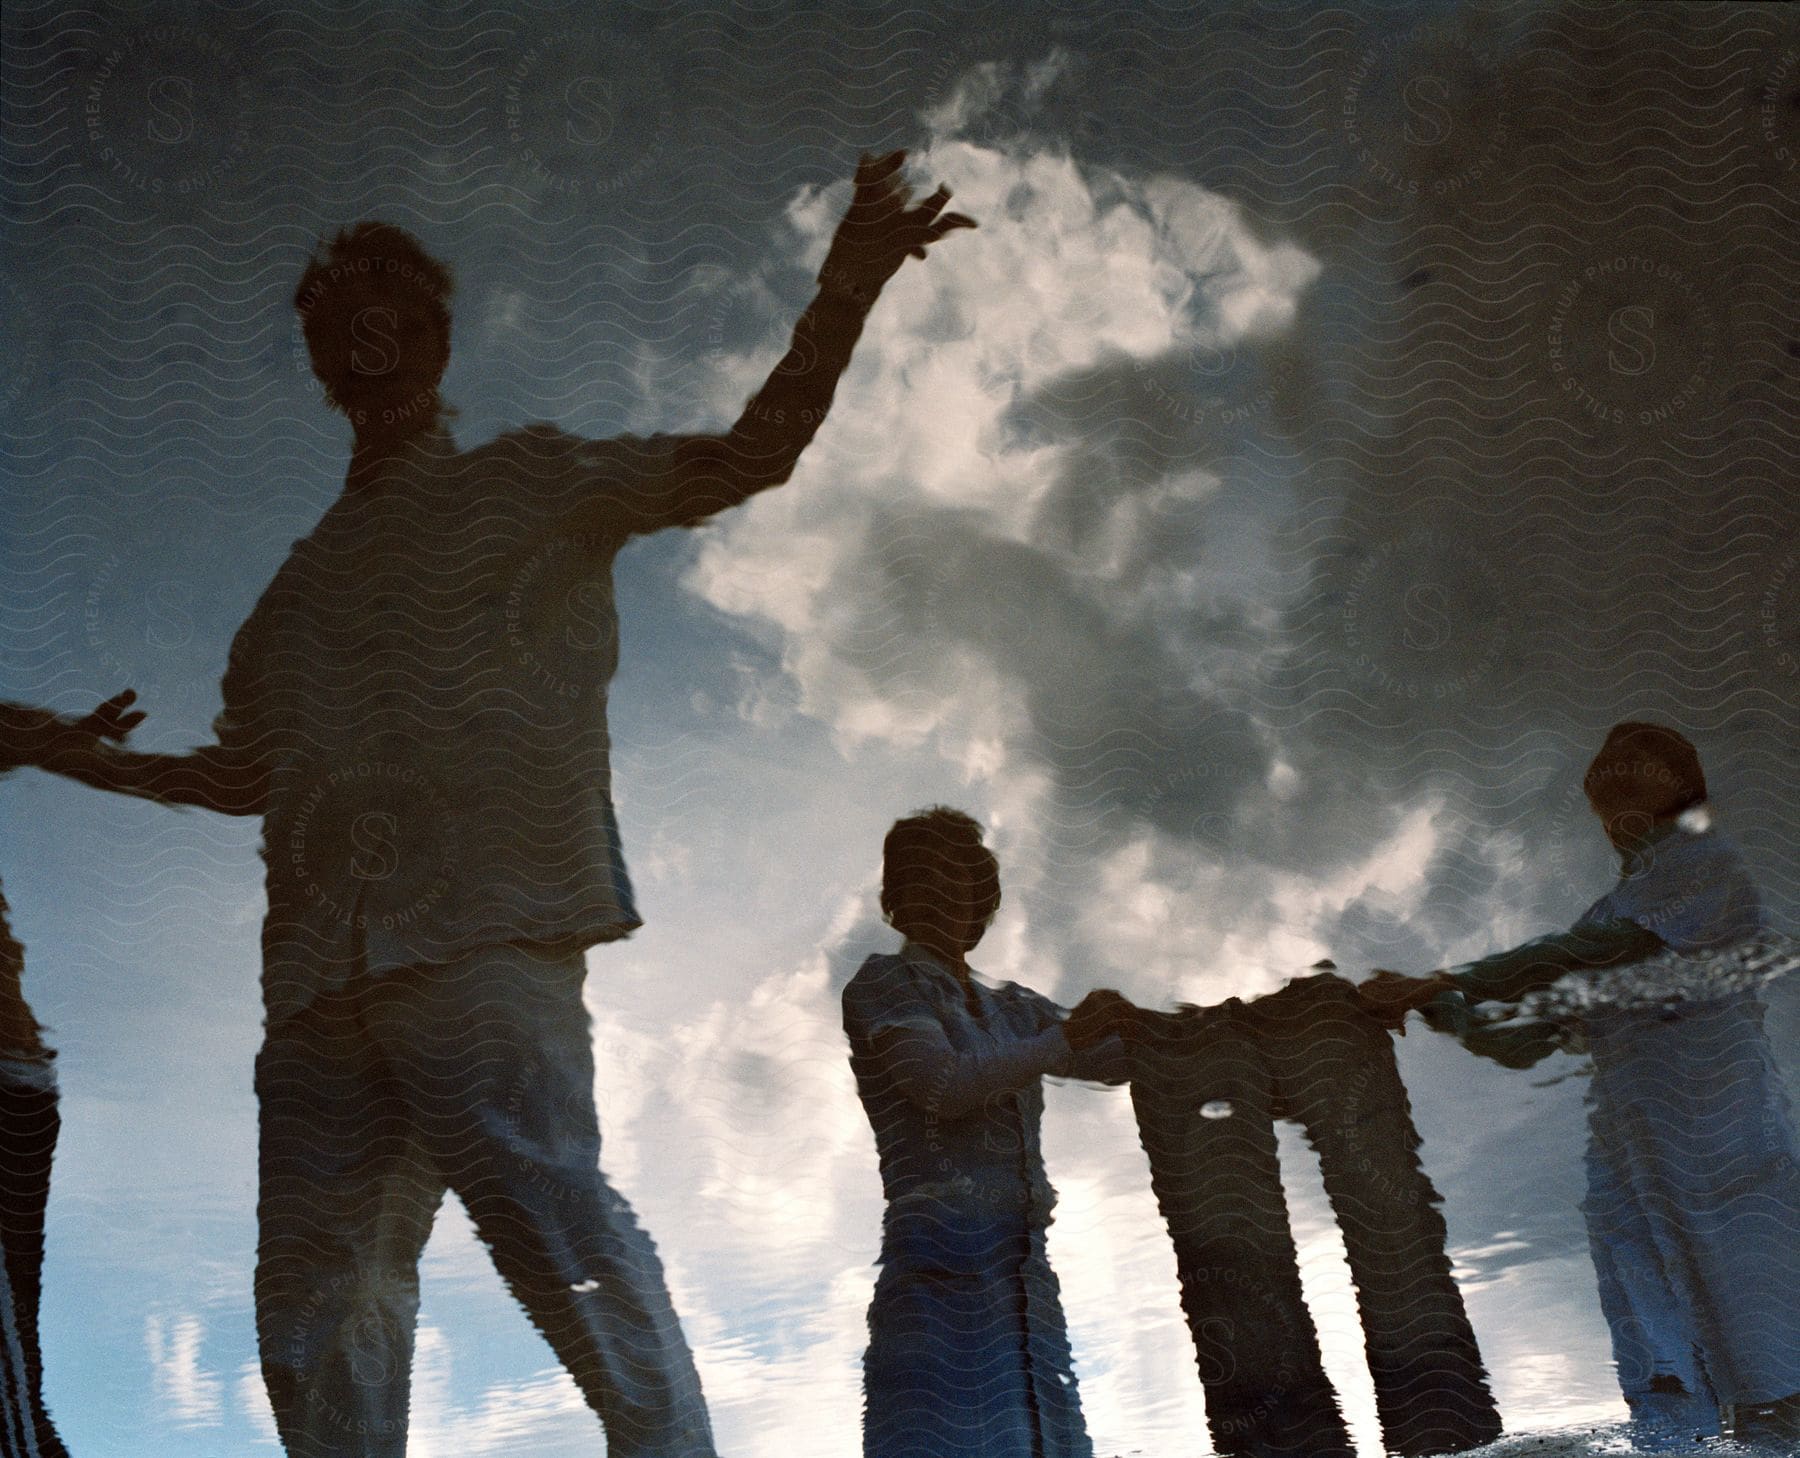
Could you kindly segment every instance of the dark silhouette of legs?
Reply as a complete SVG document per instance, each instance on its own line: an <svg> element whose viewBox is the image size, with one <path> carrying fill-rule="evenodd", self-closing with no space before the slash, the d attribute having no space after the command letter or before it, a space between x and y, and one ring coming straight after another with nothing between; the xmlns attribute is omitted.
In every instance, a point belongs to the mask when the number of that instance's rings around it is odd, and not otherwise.
<svg viewBox="0 0 1800 1458"><path fill-rule="evenodd" d="M1169 1014L1137 1013L1132 1096L1156 1194L1176 1249L1185 1311L1194 1340L1215 1447L1230 1458L1335 1458L1352 1452L1303 1295L1280 1174L1274 1120L1300 1120L1319 1156L1325 1187L1341 1227L1357 1295L1385 1439L1390 1450L1407 1456L1451 1452L1490 1441L1502 1428L1445 1250L1446 1228L1417 1155L1419 1143L1387 1033L1341 978L1318 976L1295 981L1267 998Z"/></svg>
<svg viewBox="0 0 1800 1458"><path fill-rule="evenodd" d="M1275 1083L1240 1003L1146 1018L1132 1085L1134 1109L1151 1166L1153 1186L1176 1251L1183 1306L1193 1337L1215 1448L1228 1458L1353 1458L1354 1452L1321 1360L1317 1333L1304 1300L1281 1180L1274 1127Z"/></svg>
<svg viewBox="0 0 1800 1458"><path fill-rule="evenodd" d="M53 1427L42 1398L43 1367L38 1325L47 1202L53 1153L60 1127L56 1082L51 1064L0 1056L0 1250L4 1256L4 1293L0 1293L0 1431L0 1450L36 1453L45 1458L64 1458L65 1451Z"/></svg>
<svg viewBox="0 0 1800 1458"><path fill-rule="evenodd" d="M1437 1193L1419 1163L1417 1135L1388 1034L1362 1007L1347 981L1327 976L1302 979L1250 1005L1263 1053L1278 1076L1278 1113L1302 1123L1320 1159L1324 1184L1342 1234L1355 1287L1386 1447L1395 1454L1419 1455L1458 1451L1494 1440L1502 1430L1473 1333L1446 1254L1447 1233Z"/></svg>
<svg viewBox="0 0 1800 1458"><path fill-rule="evenodd" d="M522 946L500 946L477 952L451 966L420 969L378 982L366 997L369 1036L404 1103L410 1128L424 1159L460 1197L513 1294L557 1353L606 1428L608 1452L623 1458L710 1458L713 1447L697 1374L670 1300L660 1260L627 1201L612 1189L600 1170L591 1029L582 1000L583 956L541 956Z"/></svg>
<svg viewBox="0 0 1800 1458"><path fill-rule="evenodd" d="M276 1421L289 1458L398 1458L405 1451L413 1337L418 1303L417 1268L444 1186L366 1029L356 996L337 993L272 1029L257 1061L256 1086L261 1108L259 1238L255 1292L262 1365Z"/></svg>
<svg viewBox="0 0 1800 1458"><path fill-rule="evenodd" d="M60 1128L57 1085L52 1057L22 996L24 949L11 934L4 897L0 895L0 1451L38 1458L68 1458L42 1399L43 1366L39 1337L39 1313L46 1213L54 1151Z"/></svg>
<svg viewBox="0 0 1800 1458"><path fill-rule="evenodd" d="M599 1171L590 1026L581 1000L582 954L551 956L509 944L482 949L450 963L398 969L318 1000L271 1030L256 1069L262 1113L258 1323L265 1376L288 1458L397 1455L404 1451L420 1257L445 1188L455 1188L514 1295L551 1344L605 1425L610 1454L713 1458L711 1436L695 1368L673 1311L655 1248Z"/></svg>

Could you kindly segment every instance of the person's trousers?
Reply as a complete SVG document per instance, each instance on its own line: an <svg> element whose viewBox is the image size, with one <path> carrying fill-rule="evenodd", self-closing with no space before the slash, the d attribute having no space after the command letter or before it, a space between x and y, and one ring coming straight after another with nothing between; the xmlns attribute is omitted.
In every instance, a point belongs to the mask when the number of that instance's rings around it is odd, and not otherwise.
<svg viewBox="0 0 1800 1458"><path fill-rule="evenodd" d="M53 1155L60 1127L56 1074L47 1056L13 1057L0 1054L0 1453L28 1458L66 1458L66 1451L54 1429L42 1397L43 1367L39 1337L39 1313L46 1213Z"/></svg>
<svg viewBox="0 0 1800 1458"><path fill-rule="evenodd" d="M405 1451L419 1258L446 1187L459 1195L503 1278L601 1418L612 1458L712 1458L714 1448L696 1369L676 1319L653 1243L600 1173L590 1026L582 1001L583 956L551 956L520 946L495 946L448 963L366 976L271 1027L255 1068L260 1117L259 1241L255 1288L261 1365L288 1458L396 1458Z"/></svg>
<svg viewBox="0 0 1800 1458"><path fill-rule="evenodd" d="M1652 1223L1634 1197L1627 1174L1598 1147L1591 1147L1587 1154L1588 1188L1583 1206L1595 1268L1599 1303L1610 1330L1617 1377L1633 1421L1635 1446L1687 1446L1720 1435L1721 1417L1692 1309L1676 1292Z"/></svg>
<svg viewBox="0 0 1800 1458"><path fill-rule="evenodd" d="M1591 1016L1584 1022L1594 1060L1587 1193L1583 1203L1603 1311L1611 1330L1620 1385L1642 1441L1684 1443L1719 1432L1723 1410L1775 1403L1800 1390L1800 1160L1789 1105L1755 997L1738 995L1676 1011L1616 1011Z"/></svg>
<svg viewBox="0 0 1800 1458"><path fill-rule="evenodd" d="M1417 1153L1419 1142L1387 1032L1362 1008L1349 982L1315 975L1254 1002L1144 1016L1131 1094L1158 1201L1176 1250L1183 1305L1194 1341L1215 1448L1231 1458L1349 1458L1354 1452L1322 1362L1316 1329L1305 1304L1279 1168L1274 1120L1297 1119L1318 1155L1326 1191L1340 1225L1356 1293L1386 1447L1410 1455L1452 1452L1491 1441L1502 1430L1474 1336L1446 1254L1446 1228Z"/></svg>
<svg viewBox="0 0 1800 1458"><path fill-rule="evenodd" d="M1057 1279L1048 1261L1045 1227L1023 1219L969 1218L949 1203L896 1215L891 1206L884 1227L880 1273L869 1312L870 1341L864 1358L863 1458L1092 1458L1094 1451L1085 1427Z"/></svg>

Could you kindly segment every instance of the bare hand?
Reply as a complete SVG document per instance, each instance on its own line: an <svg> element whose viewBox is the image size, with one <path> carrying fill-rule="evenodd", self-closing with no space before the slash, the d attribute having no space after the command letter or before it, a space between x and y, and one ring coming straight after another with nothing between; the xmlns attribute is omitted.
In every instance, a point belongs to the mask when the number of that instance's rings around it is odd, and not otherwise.
<svg viewBox="0 0 1800 1458"><path fill-rule="evenodd" d="M909 256L925 259L927 248L955 229L977 227L974 219L963 214L942 212L952 193L941 185L921 203L910 207L911 190L899 177L906 153L897 151L878 158L863 153L857 168L853 199L836 233L819 277L821 288L869 303Z"/></svg>
<svg viewBox="0 0 1800 1458"><path fill-rule="evenodd" d="M1390 971L1376 970L1370 978L1357 986L1357 994L1369 1012L1385 1026L1404 1035L1404 1022L1407 1014L1426 1005L1444 989L1445 984L1440 974L1416 978Z"/></svg>
<svg viewBox="0 0 1800 1458"><path fill-rule="evenodd" d="M147 717L144 711L130 709L137 697L134 690L126 689L114 695L73 725L75 732L120 742Z"/></svg>
<svg viewBox="0 0 1800 1458"><path fill-rule="evenodd" d="M64 763L76 758L86 762L97 750L102 739L120 739L145 718L141 712L127 712L136 695L128 689L110 699L79 720L46 709L10 704L0 705L0 764L9 767L29 764L61 772Z"/></svg>
<svg viewBox="0 0 1800 1458"><path fill-rule="evenodd" d="M1093 1046L1110 1036L1128 1036L1132 1025L1132 1017L1139 1009L1116 990L1098 989L1089 993L1071 1013L1063 1025L1064 1033L1071 1047L1080 1050Z"/></svg>

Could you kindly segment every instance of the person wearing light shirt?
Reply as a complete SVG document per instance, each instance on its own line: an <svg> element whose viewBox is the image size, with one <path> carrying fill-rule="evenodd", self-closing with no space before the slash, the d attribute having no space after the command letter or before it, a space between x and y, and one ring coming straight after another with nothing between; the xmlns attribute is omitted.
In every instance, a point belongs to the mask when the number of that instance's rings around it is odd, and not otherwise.
<svg viewBox="0 0 1800 1458"><path fill-rule="evenodd" d="M898 953L870 956L842 993L843 1018L857 1090L875 1136L886 1206L865 1363L864 1453L870 1458L1089 1458L1092 1448L1084 1426L1056 1278L1047 1260L1046 1236L1054 1200L1039 1145L1045 1075L1119 1084L1128 1078L1124 1046L1107 1037L1078 1052L1070 1043L1065 1009L1023 985L980 978L966 960L1000 906L999 870L976 822L960 812L937 806L896 822L885 839L881 908L905 941Z"/></svg>
<svg viewBox="0 0 1800 1458"><path fill-rule="evenodd" d="M1751 991L1726 990L1661 1006L1588 1006L1578 1028L1593 1061L1586 1217L1603 1312L1610 1326L1618 1375L1640 1444L1682 1445L1728 1428L1741 1440L1800 1441L1800 1188L1800 1145L1764 1026L1764 1007ZM1665 953L1701 954L1745 943L1766 927L1761 901L1735 846L1716 826L1698 755L1687 738L1661 725L1627 721L1614 727L1584 777L1589 803L1621 857L1620 882L1563 931L1424 979L1381 973L1358 990L1393 1025L1418 1008L1429 1025L1508 1067L1528 1068L1559 1045L1564 1035L1554 1024L1514 1019L1497 1023L1476 1015L1480 1003L1514 1004L1574 973L1629 967Z"/></svg>

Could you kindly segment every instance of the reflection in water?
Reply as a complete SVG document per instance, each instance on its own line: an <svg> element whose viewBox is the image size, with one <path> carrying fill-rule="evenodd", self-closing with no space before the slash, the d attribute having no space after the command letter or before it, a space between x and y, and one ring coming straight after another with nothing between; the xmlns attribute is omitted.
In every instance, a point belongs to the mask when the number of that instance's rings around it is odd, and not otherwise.
<svg viewBox="0 0 1800 1458"><path fill-rule="evenodd" d="M340 585L352 652L319 635L318 729L339 735L378 697L385 735L302 767L267 830L289 867L275 926L373 941L304 959L374 972L394 939L512 915L618 873L600 696L620 646L620 805L649 928L587 958L607 1174L654 1228L723 1452L762 1458L855 1450L881 1187L839 1026L842 984L868 950L869 861L892 810L960 789L1021 849L983 966L1032 988L1116 976L1145 1004L1251 997L1322 952L1422 969L1489 950L1578 891L1538 850L1563 838L1530 788L1541 752L1638 704L1704 734L1778 923L1797 906L1790 784L1796 644L1791 311L1767 308L1792 277L1796 46L1776 7L1387 5L1309 6L1012 6L990 26L930 0L872 27L862 7L469 5L401 24L396 6L224 6L206 27L157 24L157 8L12 3L5 17L4 419L7 692L73 706L116 676L155 685L161 748L202 742L234 627L345 478L296 323L290 371L269 308L292 293L310 220L392 216L454 254L459 295L455 397L473 445L540 418L583 435L730 425L832 253L811 343L857 358L793 487L621 557L627 633L612 631L607 530L508 538L568 460L602 478L609 443L539 426L521 450L543 473L487 494L380 470L357 430L366 517L425 499L425 531L395 510ZM60 1107L42 1330L49 1405L76 1454L204 1458L278 1452L250 1303L255 1221L256 827L125 804L22 773L5 786L2 857L61 1092L32 1040L12 1037L5 1184L0 1452L36 1423L30 1308L51 1116ZM1755 968L1654 952L1637 922L1568 938L1569 974L1516 998L1440 984L1399 1057L1476 1334L1509 1427L1616 1422L1629 1389L1646 1439L1729 1425L1789 1454L1766 1323L1788 1232L1737 1217L1774 1206L1789 1120L1767 1063ZM1086 1425L1100 1454L1182 1455L1207 1447L1202 1386L1232 1383L1255 1344L1216 1316L1192 1334L1127 1098L1050 1088L1043 1150L1062 1200L1049 1238ZM411 1437L414 1458L574 1458L600 1440L582 1392L506 1289L473 1225L448 1209L426 1254ZM513 1177L581 1185L539 1161L593 1164L580 1060L514 1055L531 996L496 963L492 1049L522 1076L488 1102L463 1068L448 1088L508 1167L471 1197L488 1232ZM858 137L920 143L985 223L879 299L832 243ZM1308 1233L1337 1223L1307 1161L1285 1189L1319 1348L1353 1434L1373 1433L1373 1385L1345 1262L1318 1277ZM384 1068L349 1089L276 1089L275 1129L323 1106L410 1128L445 1092ZM345 283L370 309L344 358L373 375L429 316L343 276L306 291L309 336ZM733 434L771 475L788 459L778 427L824 414L801 348ZM347 1369L376 1389L399 1368L389 1270L341 1326ZM528 1298L592 1312L606 1296L579 1243L604 1221L584 1214L571 1266L545 1259ZM1245 1139L1271 1116L1235 1096L1188 1107L1196 1141ZM429 371L386 389L360 423L421 425L435 410ZM313 1341L353 1281L289 1300L277 1348ZM539 814L508 839L485 808L502 759ZM405 1048L345 1027L334 1061L275 1057L299 1076ZM1591 1256L1577 1160L1582 1090L1595 1093ZM423 1174L470 1183L471 1151L440 1142ZM1003 1024L1006 1000L979 995L945 1024ZM586 1025L564 995L551 1044L572 1055ZM478 586L450 570L467 545L496 569ZM980 1113L998 1157L1018 1109ZM982 1228L936 1257L990 1260ZM414 715L436 721L430 755L409 755ZM1029 1239L1013 1284L1043 1294ZM1614 817L1629 839L1656 819L1642 805Z"/></svg>
<svg viewBox="0 0 1800 1458"><path fill-rule="evenodd" d="M262 1150L256 1295L265 1380L288 1453L295 1458L403 1454L407 1447L409 1386L419 1300L418 1261L447 1188L457 1193L508 1287L604 1421L613 1447L698 1458L714 1452L698 1377L670 1301L661 1262L631 1208L600 1171L591 1029L581 1001L583 960L517 945L487 948L324 994L270 1030L256 1066Z"/></svg>
<svg viewBox="0 0 1800 1458"><path fill-rule="evenodd" d="M1179 1275L1217 1452L1249 1458L1335 1458L1353 1453L1303 1294L1277 1154L1275 1119L1300 1121L1318 1155L1326 1191L1340 1225L1361 1315L1364 1342L1386 1446L1397 1454L1461 1451L1499 1435L1500 1421L1446 1250L1438 1196L1418 1163L1418 1141L1388 1035L1345 980L1329 974L1297 980L1261 999L1175 1013L1121 1015L1132 1045L1132 1095L1156 1193L1177 1253Z"/></svg>
<svg viewBox="0 0 1800 1458"><path fill-rule="evenodd" d="M61 1126L55 1055L23 994L24 950L12 933L5 895L0 892L0 1453L27 1458L63 1458L65 1450L44 1402L40 1318L46 1215L53 1157ZM25 764L54 767L107 741L123 738L145 715L130 708L134 695L127 690L79 720L0 701L0 776Z"/></svg>
<svg viewBox="0 0 1800 1458"><path fill-rule="evenodd" d="M23 953L6 923L4 898L0 898L0 1021L8 1034L0 1048L0 1452L31 1458L56 1458L64 1452L42 1398L43 1363L39 1339L39 1312L44 1244L44 1217L50 1189L51 1162L60 1126L53 1055L33 1036L36 1047L21 1048L10 1032L30 1019L17 988Z"/></svg>
<svg viewBox="0 0 1800 1458"><path fill-rule="evenodd" d="M1559 1045L1583 1048L1593 1057L1586 1195L1582 1207L1619 1379L1639 1443L1668 1447L1729 1432L1745 1439L1800 1440L1800 1240L1800 1150L1754 988L1792 965L1791 945L1767 935L1759 896L1733 843L1716 829L1698 754L1685 736L1661 726L1628 721L1612 729L1583 780L1591 808L1621 857L1620 882L1579 917L1571 929L1430 978L1410 980L1383 973L1364 994L1391 1015L1416 1005L1433 1027L1456 1035L1471 1051L1515 1069L1530 1067Z"/></svg>
<svg viewBox="0 0 1800 1458"><path fill-rule="evenodd" d="M968 818L941 809L897 824L887 842L882 909L910 941L898 957L872 957L845 991L845 1019L859 1091L877 1136L888 1208L868 1356L865 1450L872 1454L1087 1452L1058 1294L1042 1244L1052 1198L1038 1148L1041 1076L1051 1071L1128 1081L1158 1203L1168 1225L1216 1451L1244 1458L1347 1458L1354 1452L1303 1292L1281 1179L1273 1121L1291 1117L1305 1126L1342 1231L1386 1448L1404 1455L1461 1452L1498 1437L1501 1423L1446 1251L1446 1233L1387 1031L1413 1011L1507 1069L1527 1069L1558 1047L1579 1046L1593 1057L1585 1224L1634 1442L1667 1450L1726 1431L1748 1441L1793 1439L1800 1399L1800 1170L1792 1127L1754 988L1794 965L1792 943L1764 932L1759 899L1732 844L1715 830L1695 750L1675 731L1631 722L1615 728L1587 773L1589 801L1623 859L1620 883L1563 933L1425 979L1380 972L1359 988L1327 971L1252 1001L1150 1014L1110 991L1092 992L1070 1016L1015 985L984 991L962 961L999 906L998 870Z"/></svg>
<svg viewBox="0 0 1800 1458"><path fill-rule="evenodd" d="M373 221L343 231L307 263L294 296L314 374L355 433L346 486L311 534L297 543L232 642L214 743L184 755L135 753L99 743L106 724L46 765L103 790L264 819L266 1040L255 1070L260 1109L255 1297L260 1366L280 1438L292 1458L360 1458L406 1451L419 1260L446 1189L461 1196L500 1273L602 1420L613 1451L704 1458L716 1451L696 1369L649 1238L599 1170L591 1033L580 995L587 947L624 938L639 926L612 803L606 691L618 659L611 558L636 536L697 524L787 480L822 422L872 306L903 263L974 220L946 210L947 187L913 204L900 151L860 160L848 206L786 354L728 433L586 442L537 425L465 453L450 438L439 388L450 358L452 273L404 229Z"/></svg>
<svg viewBox="0 0 1800 1458"><path fill-rule="evenodd" d="M965 961L1000 906L999 868L972 819L941 807L897 822L884 841L882 910L907 941L898 954L871 956L843 991L844 1023L859 1094L876 1138L885 1197L880 1274L869 1314L864 1451L868 1458L953 1458L974 1452L999 1458L1091 1458L1057 1284L1046 1255L1046 1234L1054 1201L1041 1154L1042 1078L1047 1074L1119 1082L1123 1049L1113 1040L1076 1052L1063 1031L1064 1010L1019 984L978 982Z"/></svg>

